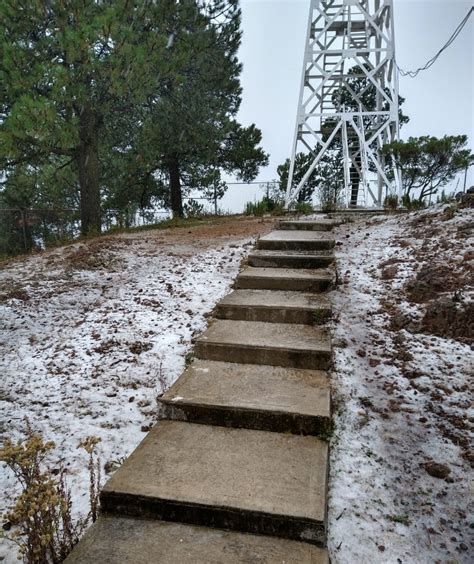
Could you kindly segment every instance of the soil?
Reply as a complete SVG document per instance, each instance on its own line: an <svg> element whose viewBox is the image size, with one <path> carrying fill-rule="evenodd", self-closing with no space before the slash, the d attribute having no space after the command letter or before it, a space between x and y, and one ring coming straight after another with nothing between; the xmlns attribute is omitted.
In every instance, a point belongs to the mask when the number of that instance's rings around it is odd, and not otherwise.
<svg viewBox="0 0 474 564"><path fill-rule="evenodd" d="M474 302L466 303L455 301L451 298L447 297L441 297L430 302L427 306L420 327L421 331L439 336L449 337L470 344L474 343Z"/></svg>
<svg viewBox="0 0 474 564"><path fill-rule="evenodd" d="M271 217L251 218L244 216L224 216L216 220L201 220L203 224L162 229L139 230L112 234L107 234L97 238L68 243L63 246L32 253L45 258L53 266L59 261L63 267L65 259L67 267L72 270L94 270L107 269L113 266L114 252L138 242L150 246L150 252L155 252L157 243L165 246L176 245L180 252L186 248L203 249L213 248L217 245L222 245L240 238L249 238L263 235L271 231L278 218ZM0 262L0 268L12 265L25 259L24 255L13 257ZM26 295L18 295L18 299L28 299ZM4 293L0 287L0 301Z"/></svg>
<svg viewBox="0 0 474 564"><path fill-rule="evenodd" d="M76 446L88 436L100 438L99 452L103 469L101 485L107 478L107 472L117 467L135 448L156 419L156 400L183 371L195 337L206 329L207 320L217 301L229 292L241 264L259 236L272 230L275 218L258 219L234 216L200 221L188 226L110 234L92 239L83 239L61 246L4 261L0 265L0 443L6 436L18 441L24 437L26 418L36 431L56 444L51 463L65 461L74 519L87 514L89 479L86 460ZM12 472L0 467L0 516L9 508L20 489ZM16 546L0 537L0 563L11 564L17 561Z"/></svg>
<svg viewBox="0 0 474 564"><path fill-rule="evenodd" d="M421 268L414 278L407 283L406 288L407 293L410 300L415 303L425 303L443 293L458 291L466 285L466 273L459 268L453 268L453 264L443 264L427 262ZM436 260L436 256L429 256L430 259Z"/></svg>
<svg viewBox="0 0 474 564"><path fill-rule="evenodd" d="M223 218L222 222L216 223L209 223L203 220L203 224L196 226L143 231L118 235L112 238L118 237L123 240L136 239L145 239L151 242L172 241L176 244L189 244L196 245L202 248L210 248L241 237L242 238L252 237L265 234L272 230L278 218L267 217L259 219L240 216L239 217Z"/></svg>
<svg viewBox="0 0 474 564"><path fill-rule="evenodd" d="M338 315L333 328L334 338L348 342L346 348L334 348L335 368L331 378L335 428L331 443L328 543L333 564L360 562L418 564L471 563L474 546L472 508L467 492L474 456L470 441L474 429L472 415L472 329L474 294L474 247L472 210L452 206L438 206L396 217L382 217L341 225L337 230L337 265L341 283L331 298Z"/></svg>

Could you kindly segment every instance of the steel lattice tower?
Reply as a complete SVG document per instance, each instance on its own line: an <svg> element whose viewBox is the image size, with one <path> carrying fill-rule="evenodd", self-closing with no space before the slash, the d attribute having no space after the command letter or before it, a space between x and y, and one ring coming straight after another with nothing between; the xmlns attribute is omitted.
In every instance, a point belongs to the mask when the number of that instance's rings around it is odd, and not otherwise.
<svg viewBox="0 0 474 564"><path fill-rule="evenodd" d="M393 19L393 0L310 0L310 9L299 102L286 197L286 206L295 200L326 152L337 146L342 155L341 165L344 175L345 197L347 205L380 206L386 193L400 193L400 179L397 171L392 175L387 173L386 164L377 150L384 144L398 139L399 124L398 76L396 70ZM293 185L295 157L300 151L311 155L305 173L297 186Z"/></svg>

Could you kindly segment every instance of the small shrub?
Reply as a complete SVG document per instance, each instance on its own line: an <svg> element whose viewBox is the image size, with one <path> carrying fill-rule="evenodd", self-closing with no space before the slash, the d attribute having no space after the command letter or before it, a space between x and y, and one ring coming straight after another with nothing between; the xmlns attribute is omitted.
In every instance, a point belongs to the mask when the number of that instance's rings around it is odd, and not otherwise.
<svg viewBox="0 0 474 564"><path fill-rule="evenodd" d="M259 217L263 216L265 214L280 215L283 213L284 205L282 202L275 200L271 198L264 197L261 201L255 202L249 202L247 203L244 211L245 215L253 215Z"/></svg>
<svg viewBox="0 0 474 564"><path fill-rule="evenodd" d="M399 200L397 195L395 194L388 194L385 199L383 205L385 209L393 211L397 209L398 208Z"/></svg>
<svg viewBox="0 0 474 564"><path fill-rule="evenodd" d="M98 511L98 496L100 475L99 462L95 448L99 440L94 437L87 438L79 445L89 453L90 489L91 512L84 518L74 522L72 518L72 506L71 495L65 480L65 470L61 467L54 472L45 466L45 461L56 445L51 441L45 442L41 436L33 431L27 422L26 440L15 443L7 438L0 450L0 460L10 468L21 485L22 489L14 504L4 517L16 528L12 534L5 537L18 544L20 557L28 564L60 563L65 559L79 539L90 519L96 520Z"/></svg>
<svg viewBox="0 0 474 564"><path fill-rule="evenodd" d="M457 206L453 205L450 205L443 210L443 214L442 218L445 222L446 221L453 219L457 211Z"/></svg>
<svg viewBox="0 0 474 564"><path fill-rule="evenodd" d="M0 303L2 303L12 299L15 299L24 302L30 301L30 297L28 293L22 288L18 285L10 285L4 288L0 287Z"/></svg>
<svg viewBox="0 0 474 564"><path fill-rule="evenodd" d="M267 211L267 209L266 204L262 201L258 202L249 202L246 204L245 211L245 215L253 215L259 217L263 216Z"/></svg>
<svg viewBox="0 0 474 564"><path fill-rule="evenodd" d="M306 202L297 202L294 207L294 211L297 213L304 214L309 214L313 212L313 207L310 203Z"/></svg>
<svg viewBox="0 0 474 564"><path fill-rule="evenodd" d="M90 516L93 522L97 521L99 506L100 481L101 475L100 460L96 453L96 447L100 440L98 437L90 436L84 439L79 443L78 448L83 448L89 456L88 462L89 480L89 490L90 512Z"/></svg>
<svg viewBox="0 0 474 564"><path fill-rule="evenodd" d="M203 205L195 200L191 199L184 204L183 208L184 214L186 218L202 218L205 214L205 210Z"/></svg>
<svg viewBox="0 0 474 564"><path fill-rule="evenodd" d="M402 524L406 526L409 526L411 522L408 515L406 514L401 514L399 515L387 515L387 517L391 522L398 523Z"/></svg>
<svg viewBox="0 0 474 564"><path fill-rule="evenodd" d="M165 394L168 389L169 389L170 385L163 370L162 362L160 364L156 373L156 378L158 382L159 386L159 391L157 397L160 398ZM190 366L193 361L193 357L192 353L188 353L185 357L185 367Z"/></svg>
<svg viewBox="0 0 474 564"><path fill-rule="evenodd" d="M437 197L437 203L448 203L452 201L453 200L453 196L451 195L447 195L444 189L443 189L441 193L442 194Z"/></svg>
<svg viewBox="0 0 474 564"><path fill-rule="evenodd" d="M284 204L281 202L276 202L271 212L272 215L282 215L284 212Z"/></svg>
<svg viewBox="0 0 474 564"><path fill-rule="evenodd" d="M415 198L411 199L409 194L404 194L402 198L402 203L405 207L407 209L411 211L415 211L417 210L424 209L426 206L425 201L421 200Z"/></svg>
<svg viewBox="0 0 474 564"><path fill-rule="evenodd" d="M329 213L337 211L337 208L333 201L326 201L322 203L321 210L325 213Z"/></svg>

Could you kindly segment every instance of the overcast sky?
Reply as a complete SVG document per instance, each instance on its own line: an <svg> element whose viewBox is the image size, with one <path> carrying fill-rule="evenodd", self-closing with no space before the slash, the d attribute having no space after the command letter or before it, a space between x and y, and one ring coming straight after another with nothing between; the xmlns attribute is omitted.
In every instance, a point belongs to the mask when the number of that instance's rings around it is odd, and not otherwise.
<svg viewBox="0 0 474 564"><path fill-rule="evenodd" d="M263 146L270 155L270 165L261 172L257 180L271 180L276 178L276 167L290 155L296 115L309 5L309 0L241 0L243 35L240 58L244 66L242 76L243 98L239 119L245 125L256 123L263 133ZM467 134L474 150L474 15L454 44L440 57L435 65L415 78L400 78L400 94L407 99L403 110L412 120L402 129L401 138L423 135ZM413 70L423 65L441 48L470 8L473 2L464 0L394 0L396 55L399 66L406 70ZM234 207L236 198L241 199L235 187L230 190L223 203L223 207ZM248 196L244 201L253 200L258 190L244 189ZM471 168L467 186L474 185L474 167Z"/></svg>

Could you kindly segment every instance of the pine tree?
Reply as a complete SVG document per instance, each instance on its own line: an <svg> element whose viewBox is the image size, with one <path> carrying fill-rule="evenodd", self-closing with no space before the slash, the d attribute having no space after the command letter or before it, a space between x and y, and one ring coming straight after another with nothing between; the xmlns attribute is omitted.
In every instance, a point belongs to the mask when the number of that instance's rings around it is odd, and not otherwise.
<svg viewBox="0 0 474 564"><path fill-rule="evenodd" d="M196 14L191 23L188 14L182 14L173 21L172 39L169 46L170 66L175 67L183 63L183 53L190 51L193 55L182 67L181 82L169 81L161 91L159 96L149 99L140 120L141 125L131 160L150 173L161 172L170 189L164 195L175 217L183 216L183 187L209 189L211 183L222 191L221 171L237 174L238 179L249 181L256 177L259 167L267 164L269 156L258 146L261 141L261 131L253 124L245 128L235 120L241 101L241 90L239 76L242 68L237 58L237 51L240 44L240 11L237 1L223 1L208 2Z"/></svg>
<svg viewBox="0 0 474 564"><path fill-rule="evenodd" d="M439 189L451 182L459 172L464 171L474 164L474 155L468 147L468 137L464 135L450 136L446 135L441 138L431 136L411 137L406 141L397 141L385 145L382 149L382 154L392 158L402 173L405 203L416 201L423 205L424 200L438 193Z"/></svg>
<svg viewBox="0 0 474 564"><path fill-rule="evenodd" d="M8 177L18 166L24 171L45 169L48 176L56 178L58 172L79 187L82 233L99 233L103 219L100 213L114 207L120 217L134 209L152 206L154 197L159 196L171 205L174 215L182 216L182 183L205 188L211 177L222 192L221 171L235 172L244 180L254 179L260 166L267 163L267 155L258 147L262 134L254 125L244 128L235 121L241 98L237 52L240 41L240 11L236 0L183 1L169 0L53 0L49 2L34 0L27 3L6 0L0 4L0 167Z"/></svg>
<svg viewBox="0 0 474 564"><path fill-rule="evenodd" d="M59 161L59 167L71 166L79 179L82 233L87 234L101 231L101 171L100 154L103 137L114 115L133 111L159 88L164 81L180 85L180 56L174 56L172 68L166 50L170 40L170 23L181 12L189 11L191 3L178 4L172 0L153 2L142 0L68 0L47 2L35 0L20 3L15 0L3 0L0 4L0 167L7 173L16 166L37 166Z"/></svg>

